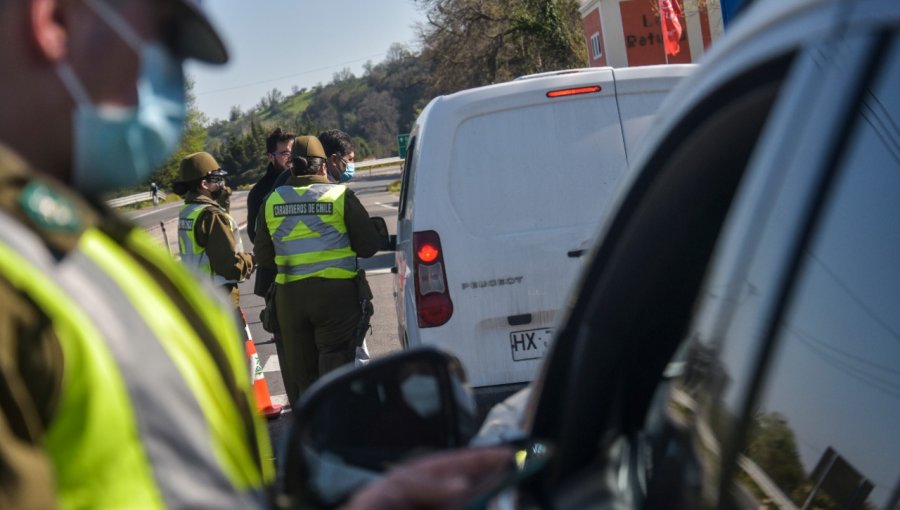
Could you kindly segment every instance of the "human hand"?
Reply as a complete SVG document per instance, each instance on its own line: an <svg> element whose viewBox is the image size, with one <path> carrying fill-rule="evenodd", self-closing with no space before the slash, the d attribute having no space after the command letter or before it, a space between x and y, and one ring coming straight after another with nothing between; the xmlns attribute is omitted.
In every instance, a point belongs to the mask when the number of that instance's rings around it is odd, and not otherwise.
<svg viewBox="0 0 900 510"><path fill-rule="evenodd" d="M513 449L506 447L464 449L433 454L399 466L388 472L385 477L373 482L355 494L340 510L419 510L453 508L467 502L475 489L487 480L497 478L511 467L513 460Z"/></svg>

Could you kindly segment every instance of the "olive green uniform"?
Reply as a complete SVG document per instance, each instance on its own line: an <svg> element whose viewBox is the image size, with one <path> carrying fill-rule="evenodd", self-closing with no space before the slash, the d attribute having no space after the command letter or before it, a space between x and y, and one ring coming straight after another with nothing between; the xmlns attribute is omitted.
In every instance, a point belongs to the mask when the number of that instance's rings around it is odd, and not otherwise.
<svg viewBox="0 0 900 510"><path fill-rule="evenodd" d="M312 277L276 285L276 311L283 340L285 357L280 368L291 373L286 379L294 382L295 388L285 388L292 407L301 393L321 375L335 368L353 361L355 354L354 334L361 316L356 280ZM359 257L370 257L378 251L379 237L366 210L349 188L344 197L344 220L352 251ZM260 267L276 269L275 258L276 254L271 232L261 224L266 216L265 202L259 212L260 223L254 245L254 254ZM330 184L327 176L292 176L284 185L295 188L315 184Z"/></svg>
<svg viewBox="0 0 900 510"><path fill-rule="evenodd" d="M199 217L194 226L194 235L199 246L204 247L213 272L221 276L227 280L242 281L249 277L254 267L254 259L251 253L237 251L237 241L234 236L231 225L233 220L220 204L211 198L190 191L184 198L185 204L197 203L209 205ZM239 301L240 293L237 284L225 284L225 290L230 296L235 308L239 308Z"/></svg>
<svg viewBox="0 0 900 510"><path fill-rule="evenodd" d="M70 379L75 364L93 364L90 358L69 360L62 346L58 328L66 326L55 322L50 311L40 306L9 277L16 276L3 271L0 278L0 436L0 508L32 509L51 509L57 507L58 474L68 466L53 465L48 454L48 436L59 422L77 423L83 413L84 432L91 427L88 410L60 415L66 409L60 407L66 400L66 388L79 383ZM190 304L196 298L214 308L216 303L202 295L189 298L179 290L179 281L161 270L158 261L168 259L165 252L151 258L147 253L153 246L134 241L142 232L101 205L89 203L55 181L30 170L22 160L0 144L0 211L38 238L51 260L61 260L78 250L84 233L99 231L117 247L132 265L131 274L175 304L179 320L189 327L212 357L219 373L206 380L216 381L208 389L228 401L239 417L228 425L254 453L256 467L247 467L270 482L273 474L267 435L264 426L255 414L249 391L250 383L243 370L235 373L236 352L209 329L209 319L201 317ZM60 431L56 433L76 438L88 437L77 428ZM101 475L116 476L112 473L84 472L85 483ZM40 189L45 193L38 201L28 192ZM5 244L5 249L16 250L18 246ZM162 443L144 448L166 448ZM82 306L89 307L93 303L85 301ZM193 360L181 360L192 365Z"/></svg>

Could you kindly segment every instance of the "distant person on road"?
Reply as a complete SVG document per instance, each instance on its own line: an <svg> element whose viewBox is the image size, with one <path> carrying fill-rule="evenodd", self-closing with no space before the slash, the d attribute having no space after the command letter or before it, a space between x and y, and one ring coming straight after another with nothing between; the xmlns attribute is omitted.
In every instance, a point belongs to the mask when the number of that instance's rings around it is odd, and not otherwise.
<svg viewBox="0 0 900 510"><path fill-rule="evenodd" d="M151 196L153 205L157 206L159 202L158 191L159 193L159 188L156 182L154 181L155 182L151 182L150 187Z"/></svg>
<svg viewBox="0 0 900 510"><path fill-rule="evenodd" d="M361 340L357 334L364 315L361 305L361 292L371 294L368 288L362 289L358 277L357 256L369 257L375 254L379 246L378 234L365 209L353 192L344 185L331 183L326 175L325 151L315 136L300 136L292 146L292 176L284 185L274 189L258 213L265 221L258 230L254 247L257 263L262 267L277 269L275 302L285 355L281 369L292 371L293 387L286 388L289 401L294 406L300 394L322 374L353 361Z"/></svg>
<svg viewBox="0 0 900 510"><path fill-rule="evenodd" d="M327 174L332 181L342 183L348 182L352 179L355 172L355 152L354 145L350 136L346 133L337 129L333 129L321 132L318 137L325 151L326 159Z"/></svg>
<svg viewBox="0 0 900 510"><path fill-rule="evenodd" d="M239 283L249 277L254 268L253 254L244 251L237 224L228 212L218 202L224 196L226 187L225 178L226 172L221 169L215 159L208 152L197 152L187 156L180 162L179 177L174 188L175 192L184 198L184 204L180 210L178 234L181 261L201 274L210 278L214 284L223 287L231 299L240 325L241 321Z"/></svg>
<svg viewBox="0 0 900 510"><path fill-rule="evenodd" d="M189 57L216 64L228 60L224 46L195 0L0 0L0 211L0 471L0 509L43 509L198 508L263 509L274 474L270 441L262 418L256 414L242 343L224 301L199 290L195 278L143 230L102 205L103 194L144 183L179 146L186 112L183 60Z"/></svg>

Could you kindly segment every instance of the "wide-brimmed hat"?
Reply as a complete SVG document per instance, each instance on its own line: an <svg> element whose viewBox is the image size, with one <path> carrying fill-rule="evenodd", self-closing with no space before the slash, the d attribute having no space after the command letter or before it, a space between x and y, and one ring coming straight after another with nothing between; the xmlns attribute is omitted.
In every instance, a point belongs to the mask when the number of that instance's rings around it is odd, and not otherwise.
<svg viewBox="0 0 900 510"><path fill-rule="evenodd" d="M206 152L196 152L183 158L180 164L178 182L189 183L202 179L210 175L223 176L227 174L210 154Z"/></svg>
<svg viewBox="0 0 900 510"><path fill-rule="evenodd" d="M176 12L174 17L176 24L168 42L169 42L180 58L191 58L205 62L216 64L221 64L227 62L228 54L222 39L200 6L200 0L166 0L173 1L176 6Z"/></svg>

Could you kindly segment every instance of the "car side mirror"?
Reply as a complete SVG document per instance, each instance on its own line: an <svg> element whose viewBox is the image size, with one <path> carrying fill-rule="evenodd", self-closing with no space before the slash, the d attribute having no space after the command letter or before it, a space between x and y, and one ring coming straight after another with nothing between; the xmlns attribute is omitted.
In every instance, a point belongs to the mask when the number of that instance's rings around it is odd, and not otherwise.
<svg viewBox="0 0 900 510"><path fill-rule="evenodd" d="M477 407L459 360L437 349L421 347L374 359L362 367L347 366L326 374L302 395L294 412L294 423L288 437L284 471L284 492L288 498L330 505L338 504L355 489L376 477L396 463L420 454L465 446L477 432L478 422Z"/></svg>
<svg viewBox="0 0 900 510"><path fill-rule="evenodd" d="M371 217L370 219L379 236L379 251L396 251L396 235L390 235L386 222L383 217Z"/></svg>

